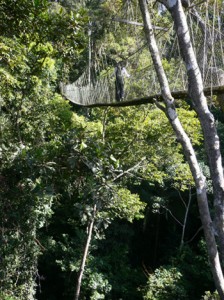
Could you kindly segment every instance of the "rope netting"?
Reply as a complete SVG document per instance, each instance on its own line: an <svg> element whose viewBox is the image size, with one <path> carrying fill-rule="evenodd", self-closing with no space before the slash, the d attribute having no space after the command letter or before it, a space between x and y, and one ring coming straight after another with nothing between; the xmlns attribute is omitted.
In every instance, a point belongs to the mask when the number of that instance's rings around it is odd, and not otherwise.
<svg viewBox="0 0 224 300"><path fill-rule="evenodd" d="M224 47L223 42L224 38L223 31L223 27L220 7L214 2L210 7L207 1L202 8L194 7L188 11L187 16L188 23L193 45L204 83L204 88L210 88L212 96L214 89L220 86L224 86ZM86 106L116 103L115 94L115 73L113 64L109 64L102 51L101 46L101 53L97 53L97 68L93 56L82 75L74 82L70 84L65 84L61 83L61 92L67 99L76 104ZM131 55L125 59L125 66L131 77L125 78L124 95L124 101L130 101L161 94L160 88L156 74L145 42L143 33L139 34L139 23L132 21L137 26L136 30L132 28L127 34L132 37L132 45L133 51ZM187 91L188 84L187 80L186 69L182 60L176 35L173 28L156 28L156 32L158 45L170 86L171 92L180 91ZM131 27L128 23L123 26Z"/></svg>

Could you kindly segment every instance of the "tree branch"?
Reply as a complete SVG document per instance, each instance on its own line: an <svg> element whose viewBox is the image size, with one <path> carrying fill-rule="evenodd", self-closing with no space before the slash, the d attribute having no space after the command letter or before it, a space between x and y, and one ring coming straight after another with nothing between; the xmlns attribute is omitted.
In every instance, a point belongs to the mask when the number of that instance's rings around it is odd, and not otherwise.
<svg viewBox="0 0 224 300"><path fill-rule="evenodd" d="M115 17L111 19L113 20L112 21L125 23L128 24L138 26L142 26L143 28L144 24L143 23L135 22L137 21L132 21L125 19ZM163 27L157 26L152 25L153 29L158 30L168 31L169 29Z"/></svg>
<svg viewBox="0 0 224 300"><path fill-rule="evenodd" d="M139 162L135 165L127 170L124 171L111 181L113 182L116 181L118 179L126 174L127 174L131 173L129 172L132 171L139 167L141 163L145 160L146 160L145 156L144 158L142 158L140 162Z"/></svg>

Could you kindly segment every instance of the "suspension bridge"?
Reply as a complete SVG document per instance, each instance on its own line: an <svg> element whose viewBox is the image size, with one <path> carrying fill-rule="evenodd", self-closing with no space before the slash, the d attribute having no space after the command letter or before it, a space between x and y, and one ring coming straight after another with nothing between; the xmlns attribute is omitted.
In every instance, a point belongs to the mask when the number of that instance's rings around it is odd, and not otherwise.
<svg viewBox="0 0 224 300"><path fill-rule="evenodd" d="M120 18L118 21L123 22L123 26L135 26L134 34L132 37L135 42L131 46L132 52L127 55L124 60L130 77L125 79L124 91L125 95L123 101L116 101L114 65L108 62L107 54L97 53L97 67L90 48L88 64L80 77L74 83L61 83L61 91L62 95L74 104L87 107L106 106L125 106L138 105L148 103L153 103L155 99L158 101L162 100L160 88L154 68L146 45L138 28L143 25L135 21ZM210 6L197 9L193 8L187 12L187 18L193 46L198 63L203 79L205 95L210 96L220 94L224 94L224 47L223 43L224 39L222 19L220 12L220 8L214 0L213 2L212 11ZM185 66L181 57L177 38L172 27L164 28L155 25L155 32L158 37L158 44L172 94L175 99L182 99L188 97L188 84ZM89 33L89 47L91 44Z"/></svg>

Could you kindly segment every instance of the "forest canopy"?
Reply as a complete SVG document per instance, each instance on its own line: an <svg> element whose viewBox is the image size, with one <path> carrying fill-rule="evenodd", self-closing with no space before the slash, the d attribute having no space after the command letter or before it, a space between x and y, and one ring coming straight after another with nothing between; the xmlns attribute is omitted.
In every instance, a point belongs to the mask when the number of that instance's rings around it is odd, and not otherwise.
<svg viewBox="0 0 224 300"><path fill-rule="evenodd" d="M156 102L145 105L86 108L72 104L61 94L60 83L74 82L89 68L94 84L97 78L113 74L117 61L125 61L129 74L140 74L138 82L125 81L125 88L133 87L131 98L142 97L152 78L144 72L148 65L153 66L153 59L148 50L143 26L118 21L120 19L143 23L139 2L126 0L85 1L61 0L57 1L37 0L0 0L0 221L0 248L0 300L122 299L132 300L219 299L208 253L208 246L202 229L203 225L197 204L198 190L186 153L174 131L164 104ZM200 117L189 94L187 99L175 99L176 112L197 156L198 164L206 179L206 193L211 216L216 215L216 207L213 202L214 194L214 184L204 141L206 139ZM169 9L162 8L157 2L143 1L149 9L153 25L163 29L155 34L159 45L163 45L169 33L165 30L173 23ZM207 98L210 110L213 115L221 146L224 140L224 122L221 98L212 95ZM172 87L176 75L174 69L179 64L179 58L167 56L162 62ZM174 41L172 36L165 51L170 52ZM220 16L220 31L223 31L223 20ZM217 3L216 9L223 10L221 3ZM110 80L113 87L115 78L111 75ZM155 82L159 88L159 79Z"/></svg>

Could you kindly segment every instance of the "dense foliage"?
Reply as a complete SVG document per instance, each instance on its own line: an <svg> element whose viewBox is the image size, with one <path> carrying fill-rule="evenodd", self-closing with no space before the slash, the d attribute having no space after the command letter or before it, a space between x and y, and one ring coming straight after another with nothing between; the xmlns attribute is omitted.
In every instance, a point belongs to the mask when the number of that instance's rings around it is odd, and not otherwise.
<svg viewBox="0 0 224 300"><path fill-rule="evenodd" d="M103 50L111 67L113 61L118 59L121 52L128 56L134 49L133 40L128 38L125 25L117 24L116 35L108 21L118 10L125 9L127 1L88 1L0 0L0 160L0 196L1 244L0 298L4 300L39 300L73 299L78 274L88 232L89 223L93 217L95 207L93 234L81 289L81 299L187 299L198 300L208 291L214 290L201 231L201 226L195 201L194 186L191 174L180 147L165 116L155 105L121 108L94 109L90 110L72 107L60 94L59 81L77 78L87 64L88 50L88 22L94 17L95 51ZM184 126L200 156L202 168L207 169L207 164L202 147L202 136L197 116L186 103L179 102L179 114ZM139 69L149 62L148 53L144 50L139 57ZM223 118L218 114L221 134L223 131ZM171 68L173 62L166 62L167 69ZM158 14L154 22L161 22ZM203 298L209 299L210 291ZM142 86L136 85L137 92Z"/></svg>

